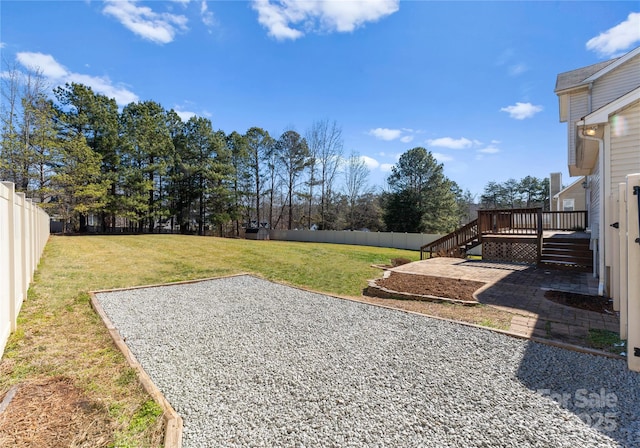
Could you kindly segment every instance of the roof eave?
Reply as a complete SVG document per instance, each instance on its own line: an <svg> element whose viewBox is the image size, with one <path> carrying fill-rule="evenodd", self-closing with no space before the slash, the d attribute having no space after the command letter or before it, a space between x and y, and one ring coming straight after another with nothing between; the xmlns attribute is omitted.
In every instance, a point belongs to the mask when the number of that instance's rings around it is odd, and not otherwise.
<svg viewBox="0 0 640 448"><path fill-rule="evenodd" d="M613 62L592 75L582 82L588 84L596 80L602 76L618 67L625 63L629 60L640 54L640 47L638 47L633 50L627 53Z"/></svg>
<svg viewBox="0 0 640 448"><path fill-rule="evenodd" d="M621 110L626 108L632 104L640 101L640 87L638 87L633 90L613 101L605 105L593 112L583 118L578 124L586 126L604 123L608 122L609 116L614 114Z"/></svg>

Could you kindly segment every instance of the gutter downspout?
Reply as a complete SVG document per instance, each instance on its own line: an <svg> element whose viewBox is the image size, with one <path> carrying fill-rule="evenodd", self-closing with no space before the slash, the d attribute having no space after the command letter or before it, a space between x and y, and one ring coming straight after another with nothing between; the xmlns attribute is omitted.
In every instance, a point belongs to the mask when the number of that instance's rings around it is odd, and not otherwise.
<svg viewBox="0 0 640 448"><path fill-rule="evenodd" d="M578 129L578 134L581 139L599 142L598 152L600 177L599 200L599 217L598 234L599 246L597 249L598 255L594 254L594 259L597 255L598 260L594 260L594 269L597 263L599 276L598 293L600 296L604 296L605 284L604 275L605 277L604 254L605 250L604 247L605 243L604 236L604 227L602 224L604 218L605 206L603 194L604 180L604 140L596 137L588 136L583 133L584 123L584 119L581 126L578 121L577 125L583 127Z"/></svg>

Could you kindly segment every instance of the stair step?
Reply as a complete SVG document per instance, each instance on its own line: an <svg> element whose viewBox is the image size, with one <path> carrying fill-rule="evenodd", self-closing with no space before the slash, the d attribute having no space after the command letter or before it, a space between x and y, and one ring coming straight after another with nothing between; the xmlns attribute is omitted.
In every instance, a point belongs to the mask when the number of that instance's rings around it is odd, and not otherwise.
<svg viewBox="0 0 640 448"><path fill-rule="evenodd" d="M582 258L591 260L593 257L591 253L582 254L578 254L570 252L550 252L542 251L541 257L548 257L564 259Z"/></svg>
<svg viewBox="0 0 640 448"><path fill-rule="evenodd" d="M571 248L563 249L552 249L542 248L542 254L555 255L575 256L590 257L592 256L592 250L575 249Z"/></svg>
<svg viewBox="0 0 640 448"><path fill-rule="evenodd" d="M543 257L539 259L541 263L571 263L578 264L584 266L593 266L593 260L590 258L577 258L571 257L561 258L547 257Z"/></svg>
<svg viewBox="0 0 640 448"><path fill-rule="evenodd" d="M544 258L544 257L540 259L541 263L546 263L571 264L588 265L592 265L592 260L590 259L586 260L586 259L582 260L578 259L564 259L548 258Z"/></svg>
<svg viewBox="0 0 640 448"><path fill-rule="evenodd" d="M546 242L570 243L581 244L587 244L587 246L590 242L590 238L577 238L557 237L550 237L543 240Z"/></svg>
<svg viewBox="0 0 640 448"><path fill-rule="evenodd" d="M543 247L574 247L585 248L589 248L589 244L580 244L564 242L556 242L554 241L552 242L545 240L543 242Z"/></svg>

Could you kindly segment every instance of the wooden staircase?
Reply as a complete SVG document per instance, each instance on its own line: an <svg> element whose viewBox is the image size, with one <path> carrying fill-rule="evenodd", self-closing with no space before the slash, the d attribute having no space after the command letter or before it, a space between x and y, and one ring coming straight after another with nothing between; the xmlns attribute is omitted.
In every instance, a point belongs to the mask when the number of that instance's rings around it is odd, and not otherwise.
<svg viewBox="0 0 640 448"><path fill-rule="evenodd" d="M557 269L565 269L583 272L591 272L593 269L593 253L589 246L590 240L587 238L575 238L557 237L553 237L543 239L540 259L537 265Z"/></svg>
<svg viewBox="0 0 640 448"><path fill-rule="evenodd" d="M468 250L481 244L486 241L492 244L509 245L522 251L522 246L528 246L526 257L529 263L536 263L540 266L557 269L568 269L588 272L593 270L593 253L589 246L590 238L588 234L575 230L587 228L588 224L588 216L586 211L552 211L544 211L540 208L526 208L522 209L501 209L479 210L477 219L454 231L420 248L420 259L442 256L456 257L465 256ZM532 243L537 253L530 256ZM511 261L501 256L496 257L501 261ZM514 255L512 258L520 260L524 257Z"/></svg>
<svg viewBox="0 0 640 448"><path fill-rule="evenodd" d="M429 254L428 258L435 256L448 256L455 257L466 254L467 251L481 244L481 236L478 229L478 221L477 219L470 222L464 226L432 242L425 245L420 248L420 254L421 260L425 258L425 254Z"/></svg>

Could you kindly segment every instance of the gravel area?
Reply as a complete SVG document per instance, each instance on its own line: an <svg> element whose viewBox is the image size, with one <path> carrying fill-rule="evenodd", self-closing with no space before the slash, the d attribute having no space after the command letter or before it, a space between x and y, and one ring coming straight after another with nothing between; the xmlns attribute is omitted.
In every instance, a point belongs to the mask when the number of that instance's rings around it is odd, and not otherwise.
<svg viewBox="0 0 640 448"><path fill-rule="evenodd" d="M573 352L444 321L311 293L245 275L190 284L103 293L96 297L146 371L184 420L183 448L208 447L583 447L640 446L640 375L626 370L626 362Z"/></svg>

